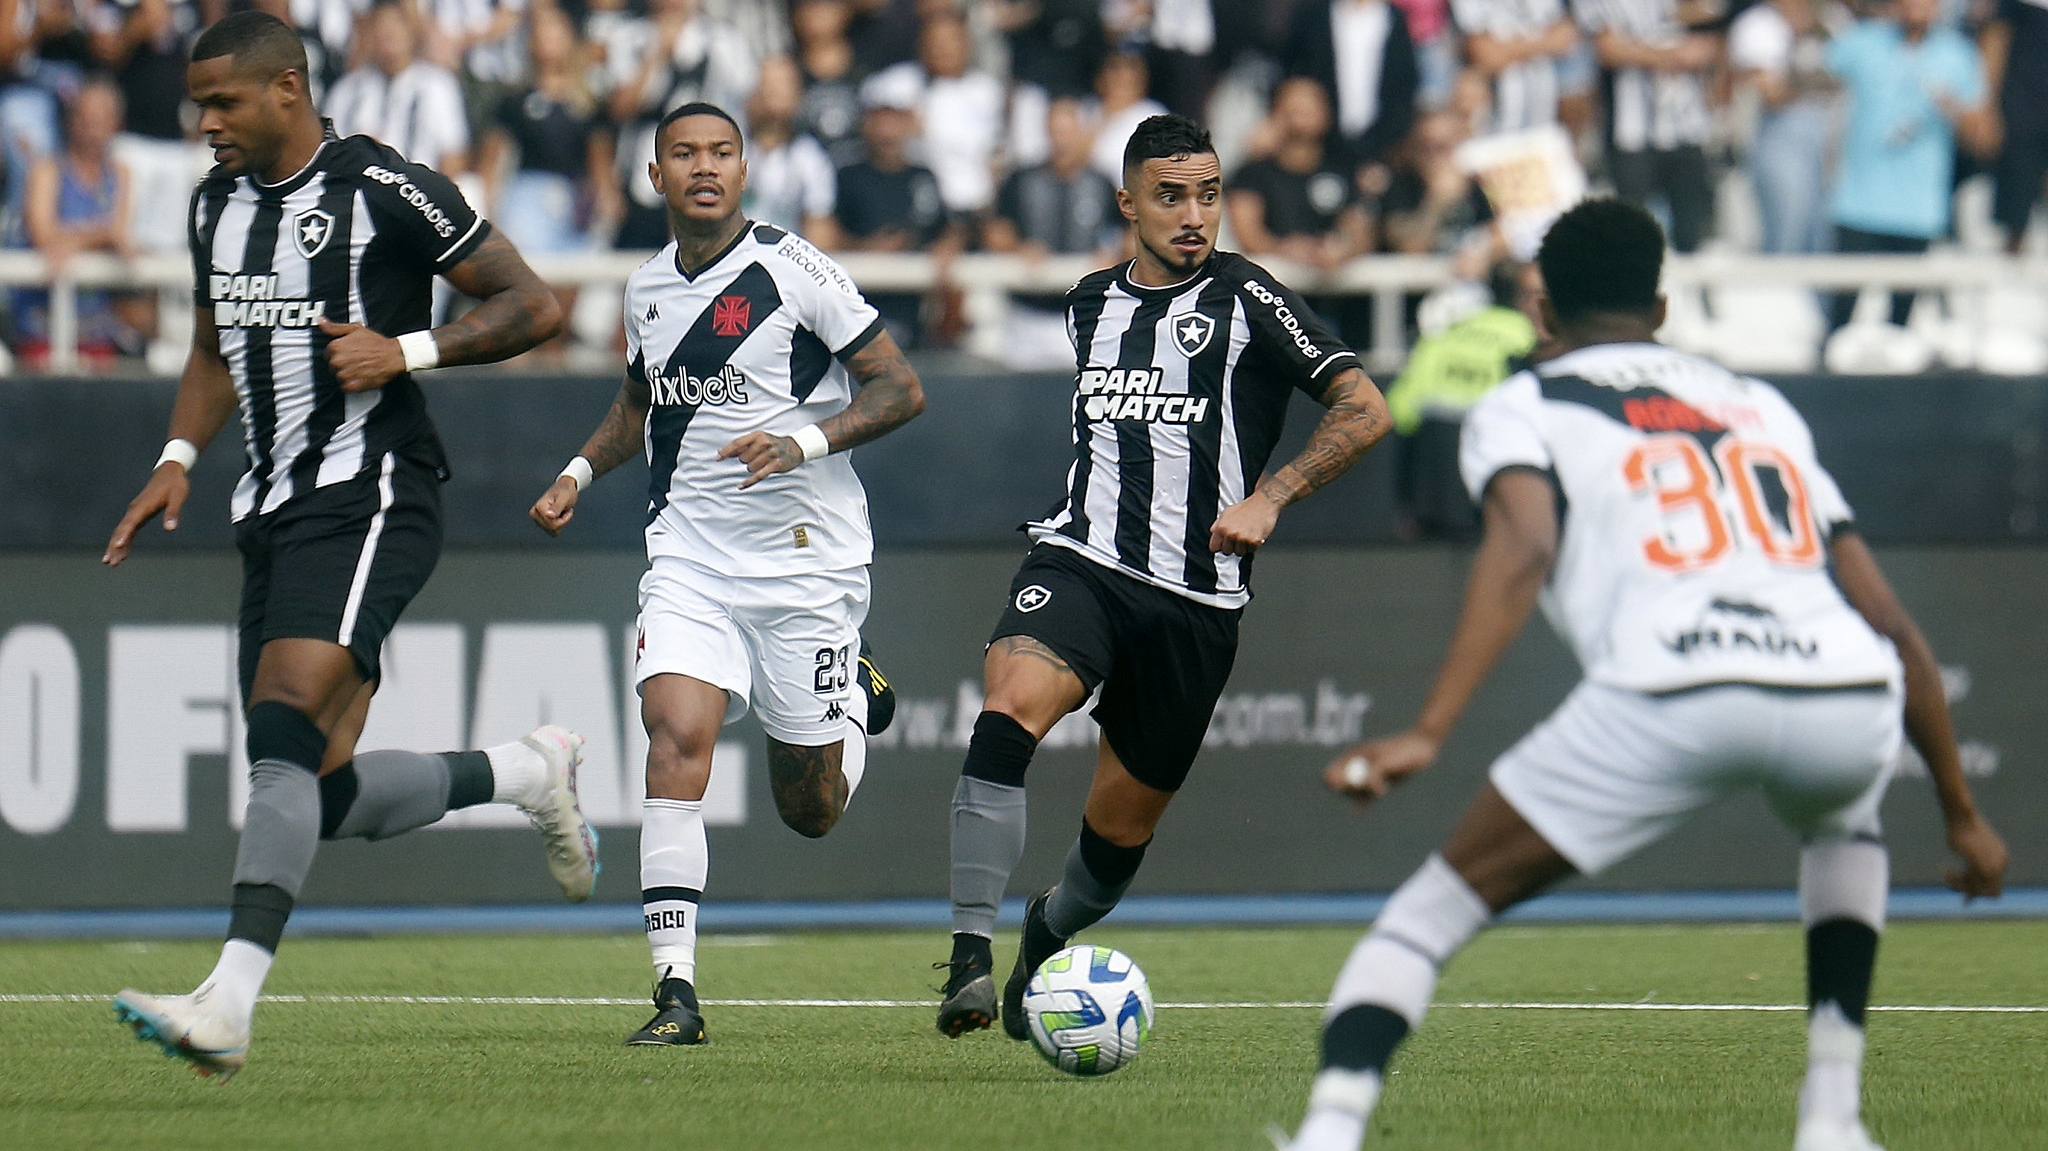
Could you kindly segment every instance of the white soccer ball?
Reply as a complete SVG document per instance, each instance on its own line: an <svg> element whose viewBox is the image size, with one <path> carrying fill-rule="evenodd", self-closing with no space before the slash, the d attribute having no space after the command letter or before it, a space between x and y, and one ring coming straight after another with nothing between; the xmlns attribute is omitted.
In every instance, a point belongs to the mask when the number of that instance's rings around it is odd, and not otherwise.
<svg viewBox="0 0 2048 1151"><path fill-rule="evenodd" d="M1045 1059L1063 1072L1083 1076L1106 1075L1131 1061L1150 1035L1156 1012L1146 976L1128 956L1107 947L1079 945L1058 952L1039 967L1027 987L1022 1003L1033 1042Z"/></svg>

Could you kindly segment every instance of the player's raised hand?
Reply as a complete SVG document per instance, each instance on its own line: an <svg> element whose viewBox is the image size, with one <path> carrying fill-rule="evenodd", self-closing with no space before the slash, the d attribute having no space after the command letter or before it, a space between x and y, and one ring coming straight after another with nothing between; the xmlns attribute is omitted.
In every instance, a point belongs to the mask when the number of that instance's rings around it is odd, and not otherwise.
<svg viewBox="0 0 2048 1151"><path fill-rule="evenodd" d="M183 506L189 494L189 482L185 468L176 462L165 462L158 466L143 489L131 502L112 535L103 556L103 563L116 567L127 557L136 532L158 514L163 514L165 531L176 530Z"/></svg>
<svg viewBox="0 0 2048 1151"><path fill-rule="evenodd" d="M563 476L558 478L530 509L530 518L550 536L557 536L573 517L575 507L581 495L574 478Z"/></svg>
<svg viewBox="0 0 2048 1151"><path fill-rule="evenodd" d="M1361 743L1339 754L1324 770L1324 783L1333 791L1351 798L1356 806L1362 809L1385 795L1395 784L1433 764L1440 749L1440 742L1419 732L1410 731L1392 737Z"/></svg>
<svg viewBox="0 0 2048 1151"><path fill-rule="evenodd" d="M719 451L717 459L722 460L738 458L749 470L749 478L740 484L740 490L746 490L770 476L790 471L804 462L803 450L793 438L755 431L734 440Z"/></svg>
<svg viewBox="0 0 2048 1151"><path fill-rule="evenodd" d="M405 370L405 355L396 340L354 323L338 323L323 317L319 321L320 331L331 339L326 350L327 359L346 392L361 392L380 388Z"/></svg>
<svg viewBox="0 0 2048 1151"><path fill-rule="evenodd" d="M1208 547L1215 553L1251 557L1267 540L1276 526L1281 504L1256 490L1251 496L1225 509L1213 523Z"/></svg>
<svg viewBox="0 0 2048 1151"><path fill-rule="evenodd" d="M1949 847L1963 860L1962 869L1945 869L1944 876L1947 886L1963 895L1966 901L1976 898L1997 898L2002 892L2003 875L2008 861L2008 850L2002 839L1982 816L1973 812L1968 818L1951 824L1948 831Z"/></svg>

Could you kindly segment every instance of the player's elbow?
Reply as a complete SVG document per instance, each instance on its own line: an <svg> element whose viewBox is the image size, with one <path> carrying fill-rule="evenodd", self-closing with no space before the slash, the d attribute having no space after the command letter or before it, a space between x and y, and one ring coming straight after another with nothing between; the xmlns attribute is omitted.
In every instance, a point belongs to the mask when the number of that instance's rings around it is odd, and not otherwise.
<svg viewBox="0 0 2048 1151"><path fill-rule="evenodd" d="M914 375L907 377L902 406L903 421L907 422L920 416L926 409L926 395L918 379Z"/></svg>
<svg viewBox="0 0 2048 1151"><path fill-rule="evenodd" d="M556 338L566 327L566 313L555 293L544 285L536 283L528 293L526 303L527 329L535 346Z"/></svg>

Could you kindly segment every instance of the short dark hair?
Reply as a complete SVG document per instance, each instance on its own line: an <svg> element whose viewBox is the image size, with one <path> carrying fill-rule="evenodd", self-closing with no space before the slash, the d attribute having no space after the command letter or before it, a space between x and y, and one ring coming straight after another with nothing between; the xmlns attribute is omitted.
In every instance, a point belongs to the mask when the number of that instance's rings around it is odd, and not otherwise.
<svg viewBox="0 0 2048 1151"><path fill-rule="evenodd" d="M1123 168L1127 185L1131 173L1146 161L1153 159L1176 159L1199 154L1215 154L1215 149L1209 132L1189 117L1169 113L1150 117L1140 122L1129 138L1124 149Z"/></svg>
<svg viewBox="0 0 2048 1151"><path fill-rule="evenodd" d="M203 32L192 47L191 62L197 62L223 57L233 57L238 72L267 80L287 70L295 70L303 77L310 75L304 42L292 27L276 17L260 11L246 10L228 14Z"/></svg>
<svg viewBox="0 0 2048 1151"><path fill-rule="evenodd" d="M740 139L742 154L744 150L744 132L737 120L719 105L703 101L692 101L679 106L665 114L658 123L654 139L657 160L660 154L661 141L667 128L676 121L687 117L703 115L722 119L732 126Z"/></svg>
<svg viewBox="0 0 2048 1151"><path fill-rule="evenodd" d="M1537 258L1547 295L1559 319L1567 322L1594 313L1646 313L1656 308L1660 272L1665 250L1665 237L1657 221L1641 208L1612 199L1586 200L1557 218L1543 239Z"/></svg>

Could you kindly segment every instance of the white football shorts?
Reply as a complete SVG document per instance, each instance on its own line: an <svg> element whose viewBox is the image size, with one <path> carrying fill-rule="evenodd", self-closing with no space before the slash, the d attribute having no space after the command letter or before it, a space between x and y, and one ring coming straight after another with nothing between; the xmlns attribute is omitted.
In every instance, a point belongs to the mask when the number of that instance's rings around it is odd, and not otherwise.
<svg viewBox="0 0 2048 1151"><path fill-rule="evenodd" d="M841 741L850 710L857 721L866 711L853 677L871 592L867 568L777 577L729 577L677 557L656 556L640 584L636 686L660 674L680 674L714 685L729 694L725 723L736 722L752 705L769 737L793 746L821 746Z"/></svg>
<svg viewBox="0 0 2048 1151"><path fill-rule="evenodd" d="M1508 803L1582 874L1595 875L1674 830L1696 811L1739 789L1757 788L1782 821L1804 840L1879 836L1879 808L1903 734L1903 698L1898 688L1793 690L1745 685L1720 685L1654 696L1585 681L1551 715L1493 764L1489 778Z"/></svg>

